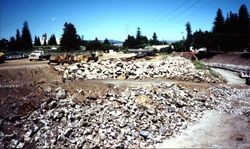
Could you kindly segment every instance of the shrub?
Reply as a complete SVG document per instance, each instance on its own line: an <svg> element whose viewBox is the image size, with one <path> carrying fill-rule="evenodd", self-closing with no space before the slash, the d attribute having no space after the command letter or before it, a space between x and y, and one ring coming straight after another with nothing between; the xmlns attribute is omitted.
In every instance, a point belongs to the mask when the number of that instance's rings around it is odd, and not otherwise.
<svg viewBox="0 0 250 149"><path fill-rule="evenodd" d="M205 64L199 61L194 61L193 63L196 69L200 69L205 70L206 68Z"/></svg>

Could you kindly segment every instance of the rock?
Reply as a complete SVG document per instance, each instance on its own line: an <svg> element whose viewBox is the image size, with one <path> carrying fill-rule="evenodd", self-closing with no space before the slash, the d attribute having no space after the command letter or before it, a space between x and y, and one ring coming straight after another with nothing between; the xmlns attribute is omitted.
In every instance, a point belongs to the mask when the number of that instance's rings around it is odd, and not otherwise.
<svg viewBox="0 0 250 149"><path fill-rule="evenodd" d="M189 123L198 120L202 115L204 110L211 108L231 112L235 114L249 114L249 108L247 104L250 94L248 90L235 89L230 87L222 86L213 86L208 89L209 94L206 92L194 91L187 88L170 83L156 83L151 88L143 87L134 87L126 89L115 88L109 91L106 96L93 100L86 99L81 102L74 102L74 96L65 93L65 97L59 100L53 99L42 103L40 107L33 112L27 119L15 120L21 125L19 134L23 134L23 137L15 135L7 135L0 132L0 141L5 140L12 143L12 147L23 147L30 142L36 142L36 147L59 148L75 148L90 147L113 148L123 146L127 148L134 147L148 147L160 142L167 137L178 134L181 130L186 128ZM245 106L242 109L234 107L232 103L236 99L242 99L236 102ZM63 89L58 87L56 90L52 90L50 94L55 95ZM82 91L77 90L72 93L82 94ZM199 101L201 98L206 100ZM150 67L154 66L151 63ZM5 124L5 119L2 123Z"/></svg>
<svg viewBox="0 0 250 149"><path fill-rule="evenodd" d="M143 131L143 130L139 132L139 135L143 137L145 139L147 139L151 137L151 134L147 131Z"/></svg>
<svg viewBox="0 0 250 149"><path fill-rule="evenodd" d="M52 88L51 87L47 87L44 91L48 93L52 92Z"/></svg>
<svg viewBox="0 0 250 149"><path fill-rule="evenodd" d="M62 99L66 98L66 91L65 90L61 88L57 88L56 91L57 91L56 95L56 99Z"/></svg>
<svg viewBox="0 0 250 149"><path fill-rule="evenodd" d="M135 100L135 101L138 105L146 107L150 107L151 106L150 102L151 104L151 99L148 97L144 95L140 95L142 96L138 96Z"/></svg>
<svg viewBox="0 0 250 149"><path fill-rule="evenodd" d="M24 147L24 143L23 142L19 142L17 146L15 147L18 148L23 148Z"/></svg>
<svg viewBox="0 0 250 149"><path fill-rule="evenodd" d="M67 128L64 133L64 136L68 138L73 131L72 128Z"/></svg>
<svg viewBox="0 0 250 149"><path fill-rule="evenodd" d="M82 63L75 65L76 64L71 65L66 68L65 67L61 68L55 67L58 71L64 71L64 75L63 78L68 79L115 79L123 79L121 80L127 79L156 78L164 78L182 80L188 81L189 80L199 82L216 82L220 81L209 74L211 73L205 73L202 71L197 71L191 61L184 58L178 57L169 57L169 58L152 62L148 61L143 61L139 62L132 61L126 62L119 60L109 61L111 60L103 60L100 64L100 62L88 64Z"/></svg>
<svg viewBox="0 0 250 149"><path fill-rule="evenodd" d="M18 144L18 140L14 139L13 139L9 142L11 143L7 146L11 148L16 148L17 144Z"/></svg>
<svg viewBox="0 0 250 149"><path fill-rule="evenodd" d="M70 72L71 71L75 71L78 70L78 66L77 65L73 65L69 67Z"/></svg>
<svg viewBox="0 0 250 149"><path fill-rule="evenodd" d="M149 108L148 110L147 108L147 113L151 114L152 115L156 114L156 113L155 109L151 108Z"/></svg>

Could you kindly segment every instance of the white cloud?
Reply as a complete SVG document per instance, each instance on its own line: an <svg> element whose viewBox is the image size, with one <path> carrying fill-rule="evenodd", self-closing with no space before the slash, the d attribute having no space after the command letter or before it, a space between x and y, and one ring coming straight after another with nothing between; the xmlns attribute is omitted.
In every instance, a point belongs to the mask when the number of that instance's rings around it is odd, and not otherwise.
<svg viewBox="0 0 250 149"><path fill-rule="evenodd" d="M56 17L52 17L51 20L53 23L56 19Z"/></svg>

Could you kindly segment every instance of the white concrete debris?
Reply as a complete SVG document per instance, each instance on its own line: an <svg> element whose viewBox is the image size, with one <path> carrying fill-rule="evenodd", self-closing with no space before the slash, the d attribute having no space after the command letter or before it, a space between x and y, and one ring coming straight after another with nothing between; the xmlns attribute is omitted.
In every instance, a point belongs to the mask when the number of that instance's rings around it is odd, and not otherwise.
<svg viewBox="0 0 250 149"><path fill-rule="evenodd" d="M97 62L85 63L76 63L72 65L66 66L55 66L56 70L64 72L63 78L67 80L78 79L137 79L158 78L173 79L183 81L191 81L200 82L217 83L221 80L210 75L209 71L205 70L196 70L193 64L190 60L180 57L169 57L165 60L153 61L142 61L136 60L128 61L123 61L118 59L114 60L102 60Z"/></svg>
<svg viewBox="0 0 250 149"><path fill-rule="evenodd" d="M151 88L137 87L121 90L113 88L106 92L106 96L92 100L87 97L80 102L74 102L74 99L68 94L64 94L65 90L61 88L51 89L52 94L56 95L61 92L58 97L50 101L46 101L39 109L33 112L21 126L20 130L24 137L18 137L12 136L8 148L23 147L33 142L37 148L93 148L97 147L106 148L114 148L118 147L127 148L139 148L152 147L157 143L161 142L168 137L179 133L186 128L188 123L198 120L202 115L204 110L211 109L216 109L238 114L244 114L246 115L250 113L250 108L249 104L250 98L250 92L245 89L238 89L222 86L217 86L209 88L206 92L188 89L182 86L169 83L157 83ZM242 108L235 108L233 105L236 98L238 104L242 104ZM3 139L8 138L1 131L0 133ZM81 93L78 89L75 93Z"/></svg>

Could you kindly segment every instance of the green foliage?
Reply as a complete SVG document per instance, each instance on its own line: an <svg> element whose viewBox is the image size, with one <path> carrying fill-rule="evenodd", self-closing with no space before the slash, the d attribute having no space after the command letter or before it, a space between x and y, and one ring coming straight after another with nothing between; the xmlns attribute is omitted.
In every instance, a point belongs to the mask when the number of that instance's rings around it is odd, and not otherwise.
<svg viewBox="0 0 250 149"><path fill-rule="evenodd" d="M216 78L220 78L220 74L209 68L209 72L212 76Z"/></svg>
<svg viewBox="0 0 250 149"><path fill-rule="evenodd" d="M229 51L233 51L240 50L244 48L250 48L250 44L249 40L250 38L250 34L249 23L250 25L249 18L249 14L247 9L245 5L241 5L238 14L230 11L227 15L226 20L224 20L221 9L218 9L216 18L215 19L213 28L214 40L214 44L217 49L220 50L228 52Z"/></svg>
<svg viewBox="0 0 250 149"><path fill-rule="evenodd" d="M185 48L184 47L184 41L182 40L178 41L177 41L172 44L174 47L173 51L179 52L183 52Z"/></svg>
<svg viewBox="0 0 250 149"><path fill-rule="evenodd" d="M13 35L10 39L8 47L9 50L16 50L16 41L14 36Z"/></svg>
<svg viewBox="0 0 250 149"><path fill-rule="evenodd" d="M20 51L21 47L21 36L18 28L16 31L16 44L15 42L16 46L16 49L19 49Z"/></svg>
<svg viewBox="0 0 250 149"><path fill-rule="evenodd" d="M212 32L210 32L206 31L204 32L200 30L193 33L193 38L192 45L193 43L193 48L198 49L204 47L206 47L208 49L215 49L216 47L214 45L214 37Z"/></svg>
<svg viewBox="0 0 250 149"><path fill-rule="evenodd" d="M210 68L209 68L203 63L199 61L197 61L193 62L193 63L196 69L201 70L209 70L209 72L212 76L216 78L220 78L220 74L214 71Z"/></svg>
<svg viewBox="0 0 250 149"><path fill-rule="evenodd" d="M112 48L112 46L107 38L106 37L102 45L102 50L107 51Z"/></svg>
<svg viewBox="0 0 250 149"><path fill-rule="evenodd" d="M60 43L62 52L63 51L75 51L80 49L81 40L79 36L78 37L77 32L73 24L65 22L64 27L62 37Z"/></svg>
<svg viewBox="0 0 250 149"><path fill-rule="evenodd" d="M137 44L137 40L133 37L135 36L132 36L128 35L128 36L124 43L123 42L123 47L130 48L136 48Z"/></svg>
<svg viewBox="0 0 250 149"><path fill-rule="evenodd" d="M142 36L141 33L141 31L139 27L137 29L136 38L133 36L128 35L128 36L124 43L123 42L123 47L130 48L142 48L146 46L146 44L147 46L149 42L146 36Z"/></svg>
<svg viewBox="0 0 250 149"><path fill-rule="evenodd" d="M169 47L163 48L160 49L159 53L164 54L171 54L173 51L172 47L170 45Z"/></svg>
<svg viewBox="0 0 250 149"><path fill-rule="evenodd" d="M54 34L52 34L48 41L48 45L57 45L57 43L56 38Z"/></svg>
<svg viewBox="0 0 250 149"><path fill-rule="evenodd" d="M224 18L222 12L223 11L219 8L217 11L217 12L214 23L213 30L212 28L213 33L222 33L223 32Z"/></svg>
<svg viewBox="0 0 250 149"><path fill-rule="evenodd" d="M21 44L22 50L31 50L32 48L32 40L30 31L28 26L28 22L26 20L23 25L22 33L21 38Z"/></svg>
<svg viewBox="0 0 250 149"><path fill-rule="evenodd" d="M158 50L157 49L153 49L154 54L155 53L158 53Z"/></svg>
<svg viewBox="0 0 250 149"><path fill-rule="evenodd" d="M6 50L8 47L9 41L7 39L3 38L0 40L0 50Z"/></svg>
<svg viewBox="0 0 250 149"><path fill-rule="evenodd" d="M82 45L86 47L86 50L91 51L102 51L106 52L110 49L117 50L119 49L115 49L115 48L110 42L108 39L105 39L103 43L98 40L98 38L95 38L95 40L89 41L82 41Z"/></svg>
<svg viewBox="0 0 250 149"><path fill-rule="evenodd" d="M150 45L157 45L161 44L159 40L158 41L157 36L155 32L154 31L152 38L151 40L150 38L150 42L149 40Z"/></svg>
<svg viewBox="0 0 250 149"><path fill-rule="evenodd" d="M34 42L34 46L41 46L40 38L36 36L35 35Z"/></svg>
<svg viewBox="0 0 250 149"><path fill-rule="evenodd" d="M192 40L192 33L191 26L190 22L187 22L186 24L187 38L186 36L185 47L186 51L189 51Z"/></svg>
<svg viewBox="0 0 250 149"><path fill-rule="evenodd" d="M206 65L203 63L199 61L194 61L193 63L196 69L200 69L203 70L207 69Z"/></svg>

